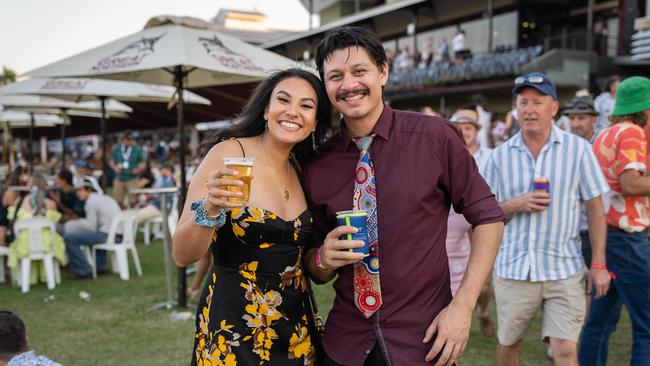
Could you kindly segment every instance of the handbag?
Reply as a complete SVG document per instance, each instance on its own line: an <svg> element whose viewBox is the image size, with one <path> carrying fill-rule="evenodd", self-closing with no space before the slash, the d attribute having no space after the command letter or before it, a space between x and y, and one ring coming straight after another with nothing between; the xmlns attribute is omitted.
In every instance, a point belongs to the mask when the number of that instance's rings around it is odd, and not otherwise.
<svg viewBox="0 0 650 366"><path fill-rule="evenodd" d="M15 234L13 229L16 218L17 220L18 212L19 208L20 208L25 197L24 195L21 195L17 205L16 204L14 215L12 219L9 222L5 235L5 242L7 245L11 243L15 240Z"/></svg>
<svg viewBox="0 0 650 366"><path fill-rule="evenodd" d="M308 322L310 326L310 334L315 350L315 355L316 365L320 365L322 361L322 339L325 328L323 320L318 311L317 305L311 284L311 280L307 277L307 290L308 296L307 301L308 305L306 310L308 314L307 313Z"/></svg>

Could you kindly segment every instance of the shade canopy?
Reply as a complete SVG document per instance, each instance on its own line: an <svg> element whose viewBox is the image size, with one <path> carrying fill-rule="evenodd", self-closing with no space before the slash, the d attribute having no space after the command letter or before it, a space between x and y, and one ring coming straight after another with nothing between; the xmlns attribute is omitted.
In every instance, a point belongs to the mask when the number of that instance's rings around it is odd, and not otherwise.
<svg viewBox="0 0 650 366"><path fill-rule="evenodd" d="M6 110L16 110L28 112L48 114L61 114L66 113L73 116L79 116L100 118L101 104L97 101L90 101L77 103L56 98L50 97L30 95L0 95L0 105ZM128 114L134 110L131 107L112 99L106 101L106 111L108 117L128 118Z"/></svg>
<svg viewBox="0 0 650 366"><path fill-rule="evenodd" d="M32 119L32 113L21 111L0 111L0 123L6 123L13 128L30 127ZM33 115L35 127L50 127L63 123L63 118L56 115L34 113Z"/></svg>
<svg viewBox="0 0 650 366"><path fill-rule="evenodd" d="M261 80L267 77L271 72L296 66L296 62L288 58L246 43L228 35L213 30L193 28L176 24L157 25L165 22L164 18L158 21L154 19L141 31L31 71L26 74L32 77L96 77L135 81L168 85L174 85L174 67L181 66L187 75L184 81L185 88L235 84Z"/></svg>
<svg viewBox="0 0 650 366"><path fill-rule="evenodd" d="M20 95L25 94L54 97L75 102L90 101L96 102L99 97L111 98L122 101L157 102L168 102L174 98L176 89L166 86L125 81L78 78L36 78L21 81L0 87L0 95ZM186 92L184 98L184 103L209 105L211 101L194 93Z"/></svg>

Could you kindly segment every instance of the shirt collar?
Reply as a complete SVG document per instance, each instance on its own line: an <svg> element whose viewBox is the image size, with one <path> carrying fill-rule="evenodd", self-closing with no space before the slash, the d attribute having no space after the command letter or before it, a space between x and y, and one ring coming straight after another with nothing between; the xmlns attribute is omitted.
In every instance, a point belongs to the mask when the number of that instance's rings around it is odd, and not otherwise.
<svg viewBox="0 0 650 366"><path fill-rule="evenodd" d="M549 139L546 144L552 143L557 143L562 144L561 134L564 133L559 127L553 125ZM520 131L509 140L509 147L515 147L520 149L525 147L523 142L522 131Z"/></svg>
<svg viewBox="0 0 650 366"><path fill-rule="evenodd" d="M387 141L389 140L390 131L395 118L394 111L388 105L384 104L384 108L375 125L371 133L377 134L375 135ZM341 130L340 128L341 133L343 146L346 152L352 142L352 137L349 133L345 127L345 122L343 118L341 118Z"/></svg>

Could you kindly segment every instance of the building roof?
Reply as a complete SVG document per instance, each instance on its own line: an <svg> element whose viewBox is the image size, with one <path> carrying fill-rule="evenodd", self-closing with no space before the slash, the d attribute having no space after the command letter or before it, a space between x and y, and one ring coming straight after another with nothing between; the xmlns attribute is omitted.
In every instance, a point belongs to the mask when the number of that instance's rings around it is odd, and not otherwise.
<svg viewBox="0 0 650 366"><path fill-rule="evenodd" d="M328 31L335 28L356 23L362 21L387 13L405 8L414 5L428 2L428 0L404 0L396 3L392 3L374 7L350 16L345 17L306 32L301 32L272 40L261 45L262 48L268 49L294 41L302 39Z"/></svg>

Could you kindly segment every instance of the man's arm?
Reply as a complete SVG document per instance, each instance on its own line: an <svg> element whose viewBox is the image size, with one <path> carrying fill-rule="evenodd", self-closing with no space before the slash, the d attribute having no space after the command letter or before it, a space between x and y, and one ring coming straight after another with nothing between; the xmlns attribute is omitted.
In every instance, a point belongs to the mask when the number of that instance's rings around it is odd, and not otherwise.
<svg viewBox="0 0 650 366"><path fill-rule="evenodd" d="M513 214L520 212L540 212L546 210L550 202L550 196L547 192L538 191L534 192L529 192L524 194L504 201L499 203L507 218L511 218Z"/></svg>
<svg viewBox="0 0 650 366"><path fill-rule="evenodd" d="M468 265L457 293L449 305L438 314L426 331L423 343L428 343L437 332L437 337L425 359L429 363L436 355L442 351L441 355L436 365L449 365L458 360L466 346L470 331L472 314L482 287L491 272L503 234L504 222L497 222L477 226L474 230L471 240L471 247Z"/></svg>
<svg viewBox="0 0 650 366"><path fill-rule="evenodd" d="M633 169L629 169L620 174L620 182L623 195L632 196L650 196L650 177L642 175L642 172Z"/></svg>
<svg viewBox="0 0 650 366"><path fill-rule="evenodd" d="M589 236L591 245L592 259L592 264L606 266L606 256L605 252L606 246L606 231L607 223L602 204L601 196L598 196L585 202L587 211ZM611 278L607 270L592 268L589 269L589 274L587 288L589 294L592 290L592 286L595 286L596 292L595 299L603 297L608 291L611 280Z"/></svg>

